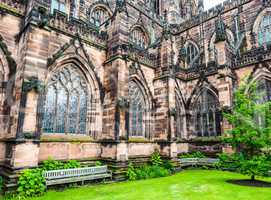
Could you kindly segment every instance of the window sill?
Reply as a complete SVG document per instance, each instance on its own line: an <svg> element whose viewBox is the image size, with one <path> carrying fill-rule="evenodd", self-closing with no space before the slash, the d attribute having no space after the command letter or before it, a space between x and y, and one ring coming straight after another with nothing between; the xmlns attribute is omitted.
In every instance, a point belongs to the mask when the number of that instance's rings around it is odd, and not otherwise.
<svg viewBox="0 0 271 200"><path fill-rule="evenodd" d="M143 137L130 137L129 140L130 143L151 143L151 141Z"/></svg>
<svg viewBox="0 0 271 200"><path fill-rule="evenodd" d="M70 134L69 135L63 134L43 134L41 137L40 141L43 142L92 142L94 141L92 137L86 135Z"/></svg>

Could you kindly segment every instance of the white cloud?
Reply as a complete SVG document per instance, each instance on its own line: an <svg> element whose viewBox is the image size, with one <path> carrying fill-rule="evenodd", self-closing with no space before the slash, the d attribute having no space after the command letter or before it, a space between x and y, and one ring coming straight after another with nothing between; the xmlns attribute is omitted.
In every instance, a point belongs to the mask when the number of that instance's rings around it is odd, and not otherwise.
<svg viewBox="0 0 271 200"><path fill-rule="evenodd" d="M204 0L204 4L205 10L207 10L225 1L226 0Z"/></svg>

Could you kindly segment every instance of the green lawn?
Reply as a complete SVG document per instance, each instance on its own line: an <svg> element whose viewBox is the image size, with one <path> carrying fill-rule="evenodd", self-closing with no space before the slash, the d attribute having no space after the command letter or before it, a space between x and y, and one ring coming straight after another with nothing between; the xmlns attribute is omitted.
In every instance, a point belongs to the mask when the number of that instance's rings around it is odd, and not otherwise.
<svg viewBox="0 0 271 200"><path fill-rule="evenodd" d="M66 190L62 192L50 191L43 197L31 199L34 200L271 200L271 188L261 188L241 186L233 185L226 182L226 180L233 179L242 179L247 177L237 174L228 172L200 170L189 170L173 176L164 178L130 182L126 182L103 185L89 186ZM271 181L271 179L267 180Z"/></svg>

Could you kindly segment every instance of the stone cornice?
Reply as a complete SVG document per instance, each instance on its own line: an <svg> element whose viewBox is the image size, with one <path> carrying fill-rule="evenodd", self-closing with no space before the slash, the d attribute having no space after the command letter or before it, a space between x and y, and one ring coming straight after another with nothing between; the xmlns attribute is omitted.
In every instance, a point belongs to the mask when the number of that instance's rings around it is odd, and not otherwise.
<svg viewBox="0 0 271 200"><path fill-rule="evenodd" d="M24 17L24 8L22 4L22 7L15 7L11 5L1 2L0 3L0 12L1 10L15 16L20 17Z"/></svg>

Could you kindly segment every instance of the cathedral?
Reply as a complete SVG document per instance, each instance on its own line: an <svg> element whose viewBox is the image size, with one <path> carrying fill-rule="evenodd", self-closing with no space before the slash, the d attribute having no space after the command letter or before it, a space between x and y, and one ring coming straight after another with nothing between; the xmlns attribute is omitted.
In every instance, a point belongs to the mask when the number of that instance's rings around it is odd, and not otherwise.
<svg viewBox="0 0 271 200"><path fill-rule="evenodd" d="M98 160L118 166L131 160L144 161L157 149L164 157L175 160L180 153L200 151L212 157L218 153L231 151L231 148L222 144L220 136L232 127L223 118L222 111L232 108L234 91L244 77L250 77L251 81L258 81L267 102L271 99L271 0L229 0L208 10L204 9L203 0L0 0L0 173L8 181L19 170L36 167L43 161L52 158L58 160L69 160L74 159L79 161Z"/></svg>

